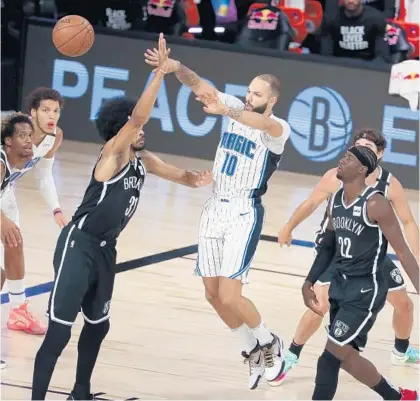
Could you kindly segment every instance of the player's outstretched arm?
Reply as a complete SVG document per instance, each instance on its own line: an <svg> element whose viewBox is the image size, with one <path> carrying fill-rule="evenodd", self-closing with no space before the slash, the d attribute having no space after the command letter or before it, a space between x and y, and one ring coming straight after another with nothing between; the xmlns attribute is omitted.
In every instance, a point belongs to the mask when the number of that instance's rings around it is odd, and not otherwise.
<svg viewBox="0 0 420 401"><path fill-rule="evenodd" d="M280 137L285 132L283 124L275 119L256 112L244 110L243 107L238 107L231 105L229 105L222 101L217 90L212 87L210 90L198 93L196 100L201 101L204 105L203 110L209 114L223 115L250 127L263 131L272 137Z"/></svg>
<svg viewBox="0 0 420 401"><path fill-rule="evenodd" d="M161 33L159 39L158 51L159 55L159 64L151 81L140 97L132 113L125 124L115 136L105 144L99 161L95 170L95 179L101 182L108 180L122 169L129 159L131 144L134 143L144 125L148 122L162 82L165 74L167 73L167 65L170 49L166 50L166 42Z"/></svg>
<svg viewBox="0 0 420 401"><path fill-rule="evenodd" d="M214 87L201 78L199 75L184 65L180 63L180 61L172 59L168 59L168 73L174 72L179 81L186 86L187 86L196 94L209 91L214 89ZM156 67L158 66L158 53L157 49L147 49L146 53L144 54L145 58L145 62L150 65Z"/></svg>
<svg viewBox="0 0 420 401"><path fill-rule="evenodd" d="M397 215L403 226L407 241L413 254L419 263L419 228L410 209L405 192L400 182L393 176L390 183L388 198L392 205Z"/></svg>
<svg viewBox="0 0 420 401"><path fill-rule="evenodd" d="M307 198L296 208L292 215L282 229L280 230L278 238L280 245L286 244L290 246L292 238L292 231L305 220L325 201L339 188L339 181L336 176L336 168L334 168L325 173L324 175Z"/></svg>
<svg viewBox="0 0 420 401"><path fill-rule="evenodd" d="M373 223L379 224L378 225L394 250L398 259L407 273L418 294L419 292L419 266L408 246L404 238L394 211L389 201L379 194L374 194L367 204L367 212L369 220Z"/></svg>
<svg viewBox="0 0 420 401"><path fill-rule="evenodd" d="M52 171L55 155L61 145L63 138L63 131L57 126L55 141L53 147L38 163L35 167L35 172L38 186L42 196L54 215L54 219L59 227L62 228L66 225L68 221L64 216L61 209L53 176Z"/></svg>
<svg viewBox="0 0 420 401"><path fill-rule="evenodd" d="M157 156L151 152L144 150L139 152L148 172L164 179L180 184L193 188L196 188L208 185L212 182L212 175L211 171L204 171L200 172L194 171L190 171L176 167L176 166L166 163Z"/></svg>

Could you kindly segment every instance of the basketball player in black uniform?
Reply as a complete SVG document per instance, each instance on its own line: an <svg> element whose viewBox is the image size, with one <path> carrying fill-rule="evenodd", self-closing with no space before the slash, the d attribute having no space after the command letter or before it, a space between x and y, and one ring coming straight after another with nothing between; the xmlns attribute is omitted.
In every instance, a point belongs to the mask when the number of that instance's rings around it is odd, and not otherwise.
<svg viewBox="0 0 420 401"><path fill-rule="evenodd" d="M155 75L137 103L124 98L110 100L104 104L98 114L96 125L100 134L106 141L81 204L68 224L60 234L54 256L55 281L49 304L49 326L44 341L36 355L33 378L32 393L32 400L44 399L58 358L70 339L72 326L80 310L84 316L85 323L79 339L76 381L69 399L87 400L92 398L90 391L91 378L101 344L109 329L109 312L114 282L116 263L116 239L129 222L137 207L141 190L147 171L176 182L191 186L199 186L202 176L166 164L149 152L142 151L144 158L138 156L137 151L142 149L144 140L142 128L148 121L167 67L168 52L163 35L159 37L159 65L155 71ZM208 184L211 180L211 174L203 174L209 178Z"/></svg>
<svg viewBox="0 0 420 401"><path fill-rule="evenodd" d="M312 287L318 278L330 263L335 264L335 272L331 282L329 297L330 305L330 323L327 342L324 352L318 360L315 388L312 399L317 400L333 399L337 388L339 369L342 368L358 380L371 388L386 400L417 400L417 392L393 387L379 374L374 365L359 354L365 347L368 334L385 302L389 286L383 268L389 241L418 293L419 289L419 266L404 239L394 212L389 202L380 191L373 187L366 186L365 179L377 167L377 157L371 149L361 146L354 146L346 152L337 169L337 176L344 185L331 197L328 208L329 219L326 233L319 251L302 289L305 304L316 313L322 314Z"/></svg>

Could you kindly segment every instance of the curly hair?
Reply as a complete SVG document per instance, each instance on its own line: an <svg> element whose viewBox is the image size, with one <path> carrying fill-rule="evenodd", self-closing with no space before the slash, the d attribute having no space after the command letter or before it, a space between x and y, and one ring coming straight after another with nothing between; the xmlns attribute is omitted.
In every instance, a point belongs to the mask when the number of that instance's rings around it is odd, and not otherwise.
<svg viewBox="0 0 420 401"><path fill-rule="evenodd" d="M374 143L379 151L384 151L387 145L387 142L385 138L382 133L376 130L368 128L364 128L356 132L354 136L352 142L354 146L358 140L361 139L365 139L370 141Z"/></svg>
<svg viewBox="0 0 420 401"><path fill-rule="evenodd" d="M105 101L99 110L95 121L95 125L100 135L106 142L113 138L125 124L128 120L134 109L137 102L133 99L126 97L118 97Z"/></svg>
<svg viewBox="0 0 420 401"><path fill-rule="evenodd" d="M45 100L49 100L58 101L60 108L62 108L64 104L64 100L61 94L57 91L51 88L39 87L29 94L26 99L27 106L29 113L33 109L37 110L40 106L41 101Z"/></svg>
<svg viewBox="0 0 420 401"><path fill-rule="evenodd" d="M15 131L15 125L19 123L25 123L30 125L33 131L34 128L30 117L23 113L19 112L15 112L4 116L2 114L1 125L1 145L5 146L5 138L12 137Z"/></svg>

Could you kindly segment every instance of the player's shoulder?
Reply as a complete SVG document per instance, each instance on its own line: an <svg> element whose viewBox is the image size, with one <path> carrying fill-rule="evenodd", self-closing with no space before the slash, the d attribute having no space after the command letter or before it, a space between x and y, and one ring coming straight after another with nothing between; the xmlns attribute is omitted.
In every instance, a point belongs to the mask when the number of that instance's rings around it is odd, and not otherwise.
<svg viewBox="0 0 420 401"><path fill-rule="evenodd" d="M382 12L376 8L368 5L364 5L364 11L363 16L364 14L364 19L368 19L373 21L371 22L377 22L385 24L386 20Z"/></svg>
<svg viewBox="0 0 420 401"><path fill-rule="evenodd" d="M272 115L271 113L270 118L274 120L278 123L283 127L283 136L288 138L290 136L291 132L291 128L289 123L285 120L276 116L273 113Z"/></svg>

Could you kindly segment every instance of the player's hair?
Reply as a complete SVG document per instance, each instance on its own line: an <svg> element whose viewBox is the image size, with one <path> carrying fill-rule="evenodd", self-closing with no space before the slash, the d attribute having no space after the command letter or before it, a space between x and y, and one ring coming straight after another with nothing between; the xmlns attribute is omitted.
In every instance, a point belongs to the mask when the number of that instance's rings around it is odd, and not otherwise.
<svg viewBox="0 0 420 401"><path fill-rule="evenodd" d="M382 133L376 130L368 128L364 128L356 132L354 136L352 142L354 146L358 140L361 139L365 139L370 141L374 143L379 151L384 151L387 145L387 142L385 138Z"/></svg>
<svg viewBox="0 0 420 401"><path fill-rule="evenodd" d="M261 74L256 77L268 83L274 96L277 97L280 95L280 91L281 87L280 80L275 76L271 74Z"/></svg>
<svg viewBox="0 0 420 401"><path fill-rule="evenodd" d="M5 139L8 137L12 137L15 131L15 125L19 123L26 123L30 125L33 131L34 128L31 119L28 115L19 112L15 112L6 116L2 115L1 122L1 145L5 146Z"/></svg>
<svg viewBox="0 0 420 401"><path fill-rule="evenodd" d="M57 91L51 88L42 87L38 87L26 97L26 102L29 113L33 109L37 110L40 106L41 101L45 100L49 100L58 101L60 108L62 108L64 104L64 100L61 94Z"/></svg>
<svg viewBox="0 0 420 401"><path fill-rule="evenodd" d="M95 121L95 125L101 137L106 141L108 141L113 138L126 123L131 115L137 102L133 99L126 97L118 97L105 101L99 110Z"/></svg>

